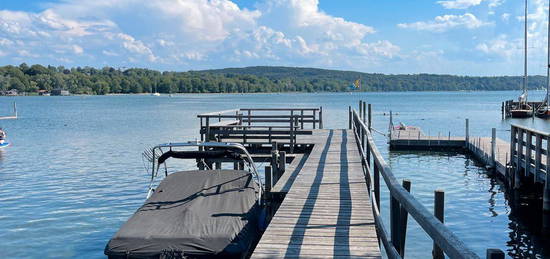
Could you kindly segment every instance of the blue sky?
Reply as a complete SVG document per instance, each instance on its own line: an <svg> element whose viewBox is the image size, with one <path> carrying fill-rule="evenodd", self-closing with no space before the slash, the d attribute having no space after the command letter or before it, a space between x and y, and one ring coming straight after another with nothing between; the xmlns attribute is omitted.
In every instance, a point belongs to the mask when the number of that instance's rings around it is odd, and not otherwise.
<svg viewBox="0 0 550 259"><path fill-rule="evenodd" d="M90 1L68 0L1 0L0 5L0 65L27 63L62 65L67 67L84 66L142 67L163 70L179 71L260 65L312 67L393 74L431 73L467 75L517 75L522 74L523 0L390 0L386 1L364 0L180 0L98 0ZM545 74L548 3L543 0L529 0L529 74Z"/></svg>

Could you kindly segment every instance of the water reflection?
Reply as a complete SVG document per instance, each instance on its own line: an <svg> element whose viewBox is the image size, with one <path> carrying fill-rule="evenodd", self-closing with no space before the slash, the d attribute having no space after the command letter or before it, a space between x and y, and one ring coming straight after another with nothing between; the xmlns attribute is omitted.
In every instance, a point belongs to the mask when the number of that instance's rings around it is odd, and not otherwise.
<svg viewBox="0 0 550 259"><path fill-rule="evenodd" d="M522 200L512 209L514 196L507 193L503 182L489 175L487 170L469 156L463 154L451 152L422 152L390 151L389 156L389 163L398 178L408 178L413 182L414 196L430 209L432 208L434 188L443 188L446 193L446 225L455 233L462 238L464 242L481 256L485 255L485 248L498 248L506 252L509 257L516 258L545 258L549 256L550 243L548 239L548 233L542 233L540 202L534 202L523 197L515 198ZM431 170L430 175L420 172L424 168ZM421 235L410 232L415 240ZM423 253L413 255L423 257ZM422 232L421 228L416 230Z"/></svg>

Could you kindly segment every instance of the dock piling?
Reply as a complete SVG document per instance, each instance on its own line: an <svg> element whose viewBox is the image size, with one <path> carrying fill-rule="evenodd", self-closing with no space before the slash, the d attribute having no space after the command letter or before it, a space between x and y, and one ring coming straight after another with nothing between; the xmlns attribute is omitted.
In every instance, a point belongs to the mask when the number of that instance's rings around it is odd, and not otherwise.
<svg viewBox="0 0 550 259"><path fill-rule="evenodd" d="M352 129L352 111L351 106L348 106L348 129Z"/></svg>
<svg viewBox="0 0 550 259"><path fill-rule="evenodd" d="M444 191L442 190L435 190L434 193L434 216L443 223L444 223ZM434 259L444 259L445 257L442 249L441 249L434 241L432 254Z"/></svg>
<svg viewBox="0 0 550 259"><path fill-rule="evenodd" d="M400 247L401 242L400 241L399 236L400 238L400 234L399 232L401 228L399 224L400 222L400 205L398 200L390 193L390 219L391 237L392 245L396 248L397 252L401 254Z"/></svg>
<svg viewBox="0 0 550 259"><path fill-rule="evenodd" d="M486 250L486 258L489 259L504 259L505 257L505 255L503 251L499 249L491 248L490 248Z"/></svg>
<svg viewBox="0 0 550 259"><path fill-rule="evenodd" d="M368 128L370 132L372 125L372 108L370 102L368 105Z"/></svg>
<svg viewBox="0 0 550 259"><path fill-rule="evenodd" d="M401 206L399 216L400 216L399 223L399 245L398 250L400 254L400 255L403 259L405 256L405 249L406 237L407 227L408 215L407 211L404 206ZM410 193L411 187L411 181L407 179L404 179L402 183L403 187L406 191Z"/></svg>
<svg viewBox="0 0 550 259"><path fill-rule="evenodd" d="M494 168L495 168L496 164L496 128L492 128L491 143L491 167Z"/></svg>
<svg viewBox="0 0 550 259"><path fill-rule="evenodd" d="M465 138L466 146L468 149L469 145L469 120L467 117L465 120Z"/></svg>
<svg viewBox="0 0 550 259"><path fill-rule="evenodd" d="M550 174L548 168L546 171L545 184L544 183L543 197L543 211L546 215L545 216L546 218L550 218ZM547 146L546 150L547 150L546 160L546 164L547 168L550 167L550 155L548 154L550 149L550 137L548 137L547 140Z"/></svg>
<svg viewBox="0 0 550 259"><path fill-rule="evenodd" d="M273 185L273 181L272 167L268 165L269 166L265 166L264 176L265 178L265 189L267 194L269 194L271 191Z"/></svg>
<svg viewBox="0 0 550 259"><path fill-rule="evenodd" d="M286 153L285 151L281 151L280 153L279 151L279 171L278 169L279 176L278 174L277 179L279 179L285 171L286 167Z"/></svg>

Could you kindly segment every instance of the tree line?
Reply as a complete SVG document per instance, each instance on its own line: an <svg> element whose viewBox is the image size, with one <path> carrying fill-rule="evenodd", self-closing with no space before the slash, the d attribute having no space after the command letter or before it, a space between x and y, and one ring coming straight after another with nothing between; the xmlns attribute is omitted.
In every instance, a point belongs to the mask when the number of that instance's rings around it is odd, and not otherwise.
<svg viewBox="0 0 550 259"><path fill-rule="evenodd" d="M281 67L253 67L181 72L161 72L148 69L134 68L121 70L110 67L101 68L85 67L66 68L62 66L44 66L37 64L29 66L24 63L18 66L9 65L0 67L0 91L15 89L21 92L34 93L40 90L50 91L54 89L61 89L68 90L73 94L104 94L149 93L153 92L166 93L228 93L261 92L288 92L292 91L307 92L332 92L351 91L350 84L357 79L361 79L361 88L353 91L447 91L470 90L519 90L523 77L515 76L481 77L428 74L393 75L307 68ZM529 89L544 87L546 77L541 76L529 76Z"/></svg>

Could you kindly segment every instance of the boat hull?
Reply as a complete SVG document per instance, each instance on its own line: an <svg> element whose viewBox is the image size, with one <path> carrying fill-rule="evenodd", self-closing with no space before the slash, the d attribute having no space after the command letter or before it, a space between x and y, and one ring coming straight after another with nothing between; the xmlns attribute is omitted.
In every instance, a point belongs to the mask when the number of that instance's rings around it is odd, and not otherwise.
<svg viewBox="0 0 550 259"><path fill-rule="evenodd" d="M546 119L550 119L550 110L544 109L545 110L541 110L536 113L536 116L539 118Z"/></svg>
<svg viewBox="0 0 550 259"><path fill-rule="evenodd" d="M533 114L532 110L511 110L510 113L511 117L514 118L528 118L533 116Z"/></svg>

